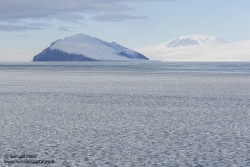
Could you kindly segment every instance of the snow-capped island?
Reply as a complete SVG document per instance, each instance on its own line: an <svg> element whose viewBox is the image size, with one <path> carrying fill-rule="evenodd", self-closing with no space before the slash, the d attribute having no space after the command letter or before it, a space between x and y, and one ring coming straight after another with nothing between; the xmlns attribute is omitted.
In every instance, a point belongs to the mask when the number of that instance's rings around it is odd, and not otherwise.
<svg viewBox="0 0 250 167"><path fill-rule="evenodd" d="M114 42L110 43L111 42L106 42L97 38L82 34L78 34L66 38L62 40L58 40L54 42L47 48L33 58L33 61L103 61L107 60L116 61L141 60L149 60L148 58L141 54L137 52L122 46Z"/></svg>

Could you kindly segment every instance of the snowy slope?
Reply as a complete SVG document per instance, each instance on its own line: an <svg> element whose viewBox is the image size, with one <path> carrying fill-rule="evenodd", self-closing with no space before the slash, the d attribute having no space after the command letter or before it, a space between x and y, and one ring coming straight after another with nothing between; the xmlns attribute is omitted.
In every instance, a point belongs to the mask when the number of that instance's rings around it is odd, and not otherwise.
<svg viewBox="0 0 250 167"><path fill-rule="evenodd" d="M244 41L233 43L228 43L226 40L212 36L210 36L199 34L194 35L186 36L179 37L181 38L174 39L162 44L137 49L135 50L147 56L150 60L171 61L250 61L250 41Z"/></svg>
<svg viewBox="0 0 250 167"><path fill-rule="evenodd" d="M91 37L87 35L81 34L77 34L66 38L62 40L59 40L53 43L50 47L46 49L41 53L34 57L33 61L75 61L98 60L134 60L132 59L141 60L148 60L146 57L141 54L130 49L124 47L114 42L111 43L100 40L101 39ZM52 58L53 56L53 59L49 59ZM72 57L69 59L67 58Z"/></svg>

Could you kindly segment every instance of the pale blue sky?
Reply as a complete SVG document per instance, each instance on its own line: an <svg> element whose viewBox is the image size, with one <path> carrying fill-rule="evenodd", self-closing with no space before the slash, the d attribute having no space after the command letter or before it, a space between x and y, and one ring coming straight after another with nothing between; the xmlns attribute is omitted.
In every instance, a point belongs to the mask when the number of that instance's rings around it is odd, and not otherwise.
<svg viewBox="0 0 250 167"><path fill-rule="evenodd" d="M250 14L250 0L174 0L170 1L166 0L109 0L84 0L80 1L76 0L46 0L39 2L35 2L31 0L22 0L24 1L12 0L6 1L0 0L0 48L9 49L38 50L42 50L49 46L53 41L69 36L80 33L86 34L110 42L116 42L124 46L132 49L146 46L159 44L180 36L198 33L208 35L212 35L223 38L231 42L235 42L245 40L250 40L250 24L249 20Z"/></svg>

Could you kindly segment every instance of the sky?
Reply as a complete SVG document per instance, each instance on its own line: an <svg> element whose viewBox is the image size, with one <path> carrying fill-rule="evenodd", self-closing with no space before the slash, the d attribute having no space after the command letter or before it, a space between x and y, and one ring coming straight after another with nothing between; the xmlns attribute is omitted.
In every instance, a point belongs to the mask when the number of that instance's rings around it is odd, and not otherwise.
<svg viewBox="0 0 250 167"><path fill-rule="evenodd" d="M30 0L0 0L0 50L3 49L11 51L21 50L30 51L41 51L50 45L54 41L79 33L89 35L110 42L116 42L126 47L133 49L147 46L160 44L181 36L194 34L198 33L207 35L211 35L222 38L230 42L236 42L246 40L250 40L250 22L249 20L250 12L249 8L250 4L250 0L44 0L40 1Z"/></svg>

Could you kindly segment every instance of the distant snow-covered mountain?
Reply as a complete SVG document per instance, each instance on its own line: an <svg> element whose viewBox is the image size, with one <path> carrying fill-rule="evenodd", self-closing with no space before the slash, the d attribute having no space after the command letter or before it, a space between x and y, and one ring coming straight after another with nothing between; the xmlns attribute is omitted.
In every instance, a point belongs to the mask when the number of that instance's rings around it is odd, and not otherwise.
<svg viewBox="0 0 250 167"><path fill-rule="evenodd" d="M141 54L130 49L124 47L114 42L111 43L100 40L101 39L91 37L87 35L81 34L77 34L66 38L62 40L58 40L54 42L47 48L33 58L33 61L84 61L107 60L119 60L123 61L128 60L148 60L148 58Z"/></svg>
<svg viewBox="0 0 250 167"><path fill-rule="evenodd" d="M245 41L233 43L230 43L223 39L212 36L205 35L199 34L193 34L195 35L184 36L174 39L162 44L137 49L135 50L147 56L150 60L171 61L250 61L250 41Z"/></svg>
<svg viewBox="0 0 250 167"><path fill-rule="evenodd" d="M180 37L176 39L169 41L166 45L167 48L172 48L188 46L197 45L210 45L223 44L227 44L228 42L226 40L212 36L208 36L199 34L194 34L196 35L184 36Z"/></svg>

